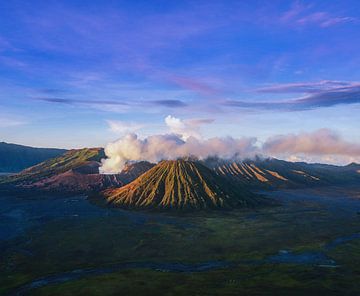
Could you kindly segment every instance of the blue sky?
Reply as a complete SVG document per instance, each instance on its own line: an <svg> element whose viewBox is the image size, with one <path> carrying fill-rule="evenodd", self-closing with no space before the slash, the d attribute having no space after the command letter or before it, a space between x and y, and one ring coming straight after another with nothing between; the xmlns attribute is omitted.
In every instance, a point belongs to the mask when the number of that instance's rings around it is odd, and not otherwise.
<svg viewBox="0 0 360 296"><path fill-rule="evenodd" d="M0 2L0 140L43 147L66 147L103 146L121 136L124 132L135 131L143 136L168 132L169 127L164 124L164 117L171 115L197 127L205 138L217 136L256 137L260 143L278 135L309 133L326 128L350 143L360 143L360 1L116 1L12 1Z"/></svg>

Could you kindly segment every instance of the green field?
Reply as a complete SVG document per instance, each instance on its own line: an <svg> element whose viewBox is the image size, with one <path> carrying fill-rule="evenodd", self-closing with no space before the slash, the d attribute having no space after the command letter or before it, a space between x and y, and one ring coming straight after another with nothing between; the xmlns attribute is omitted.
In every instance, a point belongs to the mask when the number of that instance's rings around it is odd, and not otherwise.
<svg viewBox="0 0 360 296"><path fill-rule="evenodd" d="M102 274L92 274L60 283L50 283L39 288L26 290L25 295L360 295L360 238L346 239L331 247L326 246L336 239L345 238L360 232L360 216L357 211L360 202L357 198L356 190L347 191L349 196L342 202L343 191L328 198L324 192L313 190L305 192L293 191L271 194L282 201L284 205L256 210L238 210L223 212L205 212L182 214L168 214L133 212L129 215L110 215L64 218L55 219L27 230L23 234L2 243L0 285L0 294L10 295L20 287L37 279L80 269L84 270L111 267L128 262L134 263L149 262L157 264L172 263L196 264L211 261L229 262L229 266L200 272L177 272L169 270L137 267L116 269ZM311 261L298 262L272 262L267 259L277 254L282 250L287 250L299 255L319 253L336 262L333 266ZM292 198L285 198L290 194Z"/></svg>

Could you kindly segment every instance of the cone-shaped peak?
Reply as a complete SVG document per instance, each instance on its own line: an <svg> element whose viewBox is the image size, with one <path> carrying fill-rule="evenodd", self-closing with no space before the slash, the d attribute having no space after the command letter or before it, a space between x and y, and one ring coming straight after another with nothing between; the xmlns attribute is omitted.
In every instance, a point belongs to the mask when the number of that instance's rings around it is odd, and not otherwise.
<svg viewBox="0 0 360 296"><path fill-rule="evenodd" d="M228 208L239 207L252 207L262 203L262 199L249 192L243 188L229 182L205 166L196 161L182 160L175 160L173 161L162 161L154 167L126 186L115 189L106 190L102 193L108 203L121 207L132 208L152 208L163 209L167 208L182 209Z"/></svg>

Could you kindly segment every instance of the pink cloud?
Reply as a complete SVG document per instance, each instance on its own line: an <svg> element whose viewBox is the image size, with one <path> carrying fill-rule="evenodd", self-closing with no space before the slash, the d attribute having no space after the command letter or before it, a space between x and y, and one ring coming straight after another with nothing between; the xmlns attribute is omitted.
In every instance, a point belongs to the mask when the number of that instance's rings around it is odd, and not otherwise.
<svg viewBox="0 0 360 296"><path fill-rule="evenodd" d="M263 151L271 155L301 155L329 155L337 155L353 157L360 157L360 144L347 141L334 131L327 129L321 129L314 132L306 133L282 135L269 138L263 145Z"/></svg>
<svg viewBox="0 0 360 296"><path fill-rule="evenodd" d="M313 11L313 5L304 5L297 0L290 9L283 14L280 18L280 22L290 25L304 26L315 25L319 26L323 28L329 27L343 23L350 23L358 21L356 18L348 16L342 16L330 14L329 12L323 11Z"/></svg>
<svg viewBox="0 0 360 296"><path fill-rule="evenodd" d="M310 7L309 6L305 6L298 1L296 1L291 8L282 15L280 19L282 20L280 21L287 22L292 20L295 18L305 10L306 10Z"/></svg>
<svg viewBox="0 0 360 296"><path fill-rule="evenodd" d="M341 23L354 22L355 18L344 16L346 17L334 17L329 14L325 12L317 12L305 16L299 19L295 20L296 23L300 25L305 25L314 24L319 25L319 26L324 28L336 25Z"/></svg>
<svg viewBox="0 0 360 296"><path fill-rule="evenodd" d="M322 27L327 27L335 25L341 23L351 22L355 22L356 20L355 18L349 17L335 17L331 18L327 18L329 19L323 21L321 24Z"/></svg>
<svg viewBox="0 0 360 296"><path fill-rule="evenodd" d="M219 94L219 91L205 83L200 82L192 78L177 75L171 74L167 74L165 78L171 82L185 89L193 91L202 95L214 95Z"/></svg>
<svg viewBox="0 0 360 296"><path fill-rule="evenodd" d="M343 88L348 87L356 87L360 86L359 82L344 81L326 80L320 80L322 81L310 82L286 83L278 84L274 84L262 87L255 90L256 92L265 93L310 93L324 91L334 90Z"/></svg>
<svg viewBox="0 0 360 296"><path fill-rule="evenodd" d="M155 67L143 59L138 60L134 63L133 70L139 73L145 74L147 76L151 79L160 80L164 82L172 84L182 88L182 89L191 91L199 94L205 96L213 96L218 95L221 91L211 86L207 83L199 80L199 79L176 74L177 73L170 72L166 70L162 70Z"/></svg>

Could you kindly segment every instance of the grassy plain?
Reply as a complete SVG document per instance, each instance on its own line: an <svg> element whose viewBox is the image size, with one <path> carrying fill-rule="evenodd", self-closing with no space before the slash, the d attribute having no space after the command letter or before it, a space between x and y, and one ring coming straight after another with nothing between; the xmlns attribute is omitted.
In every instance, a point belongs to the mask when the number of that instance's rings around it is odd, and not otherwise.
<svg viewBox="0 0 360 296"><path fill-rule="evenodd" d="M92 269L109 267L126 262L181 263L193 264L210 261L224 261L232 263L229 267L200 272L175 272L142 268L128 268L100 275L87 276L62 283L46 285L37 289L29 290L26 295L322 295L360 295L360 239L349 240L332 248L326 248L327 244L337 238L349 236L360 231L360 217L353 207L337 209L327 204L326 198L292 198L285 201L286 193L281 193L277 198L284 201L283 205L259 210L238 210L223 212L203 212L188 214L167 214L135 212L128 216L107 215L99 217L75 217L55 220L33 229L16 238L2 243L0 274L0 294L10 294L22 285L43 277L79 269ZM280 250L290 250L296 254L304 252L321 252L336 262L336 266L323 266L316 264L275 263L267 261L270 255L278 254ZM321 192L309 191L301 194L308 196L313 194L320 197Z"/></svg>

